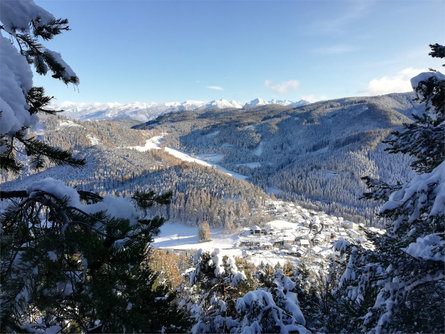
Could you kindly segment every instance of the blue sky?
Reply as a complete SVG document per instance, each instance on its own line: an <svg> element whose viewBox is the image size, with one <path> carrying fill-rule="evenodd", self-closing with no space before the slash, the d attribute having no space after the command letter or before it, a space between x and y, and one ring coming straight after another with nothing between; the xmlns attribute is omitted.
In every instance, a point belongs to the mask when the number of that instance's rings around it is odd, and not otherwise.
<svg viewBox="0 0 445 334"><path fill-rule="evenodd" d="M71 30L46 43L47 47L61 53L80 78L80 85L75 89L51 78L35 76L34 84L46 87L47 94L55 96L58 101L93 102L155 102L221 99L247 101L256 97L297 100L335 98L349 96L382 94L388 92L409 90L408 79L421 69L441 67L441 62L428 56L428 43L445 43L445 0L420 0L286 1L160 1L36 0L37 3L57 16L69 19Z"/></svg>

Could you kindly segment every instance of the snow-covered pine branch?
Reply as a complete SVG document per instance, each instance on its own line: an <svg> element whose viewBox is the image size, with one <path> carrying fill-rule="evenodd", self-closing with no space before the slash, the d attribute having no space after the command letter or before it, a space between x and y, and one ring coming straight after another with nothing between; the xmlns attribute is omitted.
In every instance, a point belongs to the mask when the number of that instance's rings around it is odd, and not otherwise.
<svg viewBox="0 0 445 334"><path fill-rule="evenodd" d="M80 82L78 77L70 67L62 58L59 53L47 49L40 43L39 39L48 40L68 29L67 19L55 19L53 15L37 5L31 0L23 0L17 1L5 0L0 2L0 70L2 74L0 78L0 133L0 166L2 170L18 172L24 167L16 153L32 157L35 161L34 168L40 168L43 164L43 157L48 157L52 162L70 164L76 166L84 165L84 160L72 158L71 153L49 147L49 146L27 137L28 129L38 125L37 112L48 112L44 108L49 102L51 98L44 96L43 88L33 88L33 76L30 65L34 65L37 73L45 74L50 70L55 78L61 79L65 84L72 83L76 85ZM33 140L36 145L25 145Z"/></svg>
<svg viewBox="0 0 445 334"><path fill-rule="evenodd" d="M419 174L410 181L392 189L385 182L377 182L369 178L367 184L372 187L372 192L364 195L368 198L383 198L388 197L379 214L388 220L388 232L381 237L374 237L375 250L368 250L358 247L342 250L348 255L349 261L347 265L343 265L343 275L334 296L338 301L334 302L332 309L341 311L341 322L330 329L352 329L364 332L443 332L445 327L443 320L445 307L444 296L445 226L445 153L444 147L445 129L445 76L438 72L434 71L420 74L411 80L419 101L426 105L423 114L414 116L415 122L411 124L405 124L403 129L392 133L390 139L386 141L390 153L403 153L412 155L416 160L411 164ZM433 56L443 58L443 46L436 44L431 46Z"/></svg>

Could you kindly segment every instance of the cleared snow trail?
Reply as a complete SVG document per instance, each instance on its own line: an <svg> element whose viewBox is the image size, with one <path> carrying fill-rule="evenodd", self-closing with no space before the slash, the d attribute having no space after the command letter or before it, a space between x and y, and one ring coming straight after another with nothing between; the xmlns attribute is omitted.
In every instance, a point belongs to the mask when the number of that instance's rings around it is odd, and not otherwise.
<svg viewBox="0 0 445 334"><path fill-rule="evenodd" d="M208 167L213 167L223 172L228 175L240 180L246 181L247 177L244 175L231 171L228 170L223 167L216 164L210 163L200 159L194 158L187 154L177 150L171 148L165 147L164 150L171 155L183 161L196 163L197 164Z"/></svg>
<svg viewBox="0 0 445 334"><path fill-rule="evenodd" d="M160 144L163 140L163 135L158 135L160 136L155 136L147 140L144 146L129 146L125 148L136 150L140 152L146 152L153 149L160 149Z"/></svg>
<svg viewBox="0 0 445 334"><path fill-rule="evenodd" d="M217 161L223 158L223 155L207 155L202 157L209 159L206 161L193 157L188 154L172 148L164 147L164 151L169 154L183 161L188 162L195 163L206 167L215 168L223 172L228 175L240 180L247 181L247 176L228 170L223 167L216 164L212 163L212 161ZM153 149L161 149L160 143L161 144L166 133L162 133L161 135L155 136L147 140L144 146L128 146L125 148L136 150L140 152L146 152Z"/></svg>

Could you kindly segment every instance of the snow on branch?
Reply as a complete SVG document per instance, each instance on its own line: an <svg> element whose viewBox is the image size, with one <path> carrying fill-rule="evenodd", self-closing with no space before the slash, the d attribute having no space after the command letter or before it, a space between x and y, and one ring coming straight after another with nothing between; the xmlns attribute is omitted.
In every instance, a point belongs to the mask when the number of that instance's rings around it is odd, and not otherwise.
<svg viewBox="0 0 445 334"><path fill-rule="evenodd" d="M445 161L444 161L430 173L421 174L415 177L401 189L392 193L389 198L388 202L384 204L380 212L381 213L394 210L403 206L411 200L417 195L419 198L415 201L416 205L410 218L410 222L417 218L422 209L427 207L426 206L430 205L428 216L440 216L445 215ZM432 201L427 201L427 195L430 190L434 195Z"/></svg>
<svg viewBox="0 0 445 334"><path fill-rule="evenodd" d="M19 54L17 50L8 39L2 36L0 31L0 97L0 108L1 112L0 117L0 134L14 134L23 127L29 127L37 122L37 118L28 112L28 106L26 100L26 93L32 88L32 72L29 65L24 57Z"/></svg>
<svg viewBox="0 0 445 334"><path fill-rule="evenodd" d="M15 35L16 31L29 32L32 21L36 21L37 26L41 26L46 25L55 19L53 15L36 4L31 0L2 0L0 3L0 20L2 23L5 30L12 35Z"/></svg>
<svg viewBox="0 0 445 334"><path fill-rule="evenodd" d="M31 197L33 192L42 191L50 194L59 199L67 199L69 205L89 214L92 214L103 211L109 215L116 218L129 219L130 223L134 224L137 221L138 213L136 208L129 198L118 198L108 195L103 197L102 201L99 201L93 204L85 205L81 202L79 193L73 188L66 185L61 181L49 177L44 179L34 182L27 189Z"/></svg>

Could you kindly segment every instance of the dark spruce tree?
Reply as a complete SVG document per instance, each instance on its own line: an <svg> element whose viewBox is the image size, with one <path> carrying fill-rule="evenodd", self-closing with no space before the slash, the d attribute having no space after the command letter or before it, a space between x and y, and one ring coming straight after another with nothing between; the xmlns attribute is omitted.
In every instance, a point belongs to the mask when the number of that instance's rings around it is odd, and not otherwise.
<svg viewBox="0 0 445 334"><path fill-rule="evenodd" d="M169 203L169 194L158 196L153 193L146 194L136 193L132 199L105 197L83 191L77 191L57 180L48 178L34 183L26 188L13 191L0 191L0 198L11 201L11 206L0 215L0 332L142 332L183 331L188 322L172 301L176 296L161 286L153 286L156 276L148 264L152 239L164 221L162 218L144 219L143 210L155 204ZM2 69L1 84L0 98L0 168L2 172L9 171L20 172L26 163L24 157L30 158L30 168L41 168L48 161L57 164L83 165L85 161L74 157L68 152L50 146L30 135L28 129L37 123L36 113L54 113L46 108L51 98L45 96L42 88L32 87L32 73L29 65L34 65L37 73L44 74L50 71L53 77L66 83L78 84L79 80L59 54L44 47L38 40L47 40L68 29L67 19L57 19L30 0L10 1L0 1L0 31L9 35L7 39L0 33L0 64Z"/></svg>
<svg viewBox="0 0 445 334"><path fill-rule="evenodd" d="M46 180L27 191L27 196L10 207L2 216L1 257L2 306L0 316L2 331L37 331L49 328L79 332L97 331L106 332L122 332L129 331L158 332L162 330L181 331L187 322L172 302L176 295L161 286L152 287L157 275L149 268L150 243L164 221L161 217L149 220L137 218L137 212L127 200L109 197L105 198L85 192L79 194L56 180ZM133 198L136 205L146 208L156 203L166 203L165 196L139 196ZM101 208L119 207L119 217L109 215ZM29 320L39 318L38 322Z"/></svg>
<svg viewBox="0 0 445 334"><path fill-rule="evenodd" d="M386 234L382 235L370 233L369 237L374 241L375 249L364 249L358 245L351 245L344 242L337 243L338 250L347 257L341 265L343 273L333 297L328 314L328 329L335 332L340 330L366 332L429 333L440 333L445 331L444 323L445 311L445 186L445 113L445 76L439 72L433 71L422 73L410 80L420 102L425 104L425 112L420 115L414 115L414 122L403 126L402 130L393 132L386 142L390 153L404 153L413 156L412 166L419 174L406 184L389 185L382 181L364 178L371 191L365 194L366 198L386 201L379 214L388 221ZM444 47L438 44L431 45L432 57L445 58Z"/></svg>
<svg viewBox="0 0 445 334"><path fill-rule="evenodd" d="M32 75L28 64L32 64L38 74L46 75L50 71L53 77L61 80L66 84L79 84L79 79L69 66L64 61L59 54L46 48L40 43L39 39L49 40L64 31L69 30L67 19L55 19L50 13L28 1L11 1L7 0L1 2L0 30L9 35L10 39L1 36L2 60L4 64L2 86L10 88L2 93L3 102L0 106L0 119L3 124L0 128L0 168L4 171L20 172L23 168L23 162L17 156L17 152L31 158L31 168L42 168L46 159L55 164L69 164L75 166L84 166L84 160L74 158L71 153L48 145L34 137L28 137L29 128L37 122L36 113L53 113L57 112L46 108L52 97L45 96L43 87L32 87ZM10 40L14 40L19 52L13 45ZM18 80L10 80L11 76Z"/></svg>

